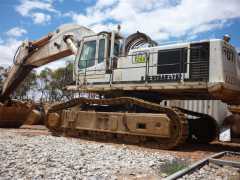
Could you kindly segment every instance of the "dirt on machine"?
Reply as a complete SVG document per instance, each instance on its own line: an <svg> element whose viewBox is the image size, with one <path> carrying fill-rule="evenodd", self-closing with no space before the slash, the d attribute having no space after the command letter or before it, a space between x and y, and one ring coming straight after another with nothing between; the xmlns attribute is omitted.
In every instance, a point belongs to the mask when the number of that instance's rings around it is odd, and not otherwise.
<svg viewBox="0 0 240 180"><path fill-rule="evenodd" d="M144 33L137 32L125 38L120 32L120 28L116 31L96 33L85 27L77 25L62 25L55 31L37 41L25 41L18 49L14 57L14 64L10 70L1 94L0 121L3 127L7 127L9 122L19 125L27 119L43 117L47 126L54 134L81 137L122 140L127 142L144 143L153 143L158 144L160 148L170 149L183 145L186 141L206 143L215 139L218 134L218 126L215 119L209 115L176 107L161 106L160 101L173 99L184 100L220 100L230 105L238 105L240 89L240 63L236 48L226 40L214 39L193 42L159 45ZM11 100L11 95L29 73L33 69L71 55L75 55L74 70L73 76L76 83L65 88L75 94L82 93L83 97L79 96L69 101L54 104L41 113L35 108L25 108L21 105L17 110L18 103ZM95 98L90 98L89 94L95 94Z"/></svg>

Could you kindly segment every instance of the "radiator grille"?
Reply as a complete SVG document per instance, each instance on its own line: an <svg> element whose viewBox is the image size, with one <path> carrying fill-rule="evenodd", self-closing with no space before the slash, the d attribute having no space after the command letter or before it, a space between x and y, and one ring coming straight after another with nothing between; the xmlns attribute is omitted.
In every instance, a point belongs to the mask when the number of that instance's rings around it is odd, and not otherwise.
<svg viewBox="0 0 240 180"><path fill-rule="evenodd" d="M190 45L190 80L197 81L208 81L209 77L209 42L206 42L202 43L195 43Z"/></svg>

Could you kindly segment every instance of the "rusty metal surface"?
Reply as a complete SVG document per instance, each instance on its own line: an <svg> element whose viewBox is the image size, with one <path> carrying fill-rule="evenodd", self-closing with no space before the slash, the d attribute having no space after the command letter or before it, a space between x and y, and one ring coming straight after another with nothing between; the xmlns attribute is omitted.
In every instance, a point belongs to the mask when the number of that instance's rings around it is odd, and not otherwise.
<svg viewBox="0 0 240 180"><path fill-rule="evenodd" d="M43 37L38 40L34 41L31 42L32 45L39 48L40 47L41 47L48 43L48 41L52 38L53 34L51 33L47 34L49 35Z"/></svg>
<svg viewBox="0 0 240 180"><path fill-rule="evenodd" d="M235 113L240 113L240 106L238 105L231 105L233 106L229 106L228 108L230 112Z"/></svg>
<svg viewBox="0 0 240 180"><path fill-rule="evenodd" d="M1 105L0 108L0 127L3 128L16 128L21 126L26 119L28 115L31 111L32 109L29 107L23 104L16 103L16 104L9 106L5 105Z"/></svg>
<svg viewBox="0 0 240 180"><path fill-rule="evenodd" d="M64 110L62 113L62 128L67 129L72 128L76 130L87 130L105 132L113 133L138 135L152 137L167 138L171 138L171 123L169 118L164 114L154 114L148 113L144 114L140 113L130 113L108 112L102 112L80 111L76 111Z"/></svg>
<svg viewBox="0 0 240 180"><path fill-rule="evenodd" d="M35 109L35 104L26 102L18 101L15 100L10 103L2 104L0 104L0 128L17 128L24 124L28 124L31 125L41 123L42 119L41 118L41 114L37 110L33 110Z"/></svg>
<svg viewBox="0 0 240 180"><path fill-rule="evenodd" d="M122 126L116 129L121 132L120 134L127 134L127 137L138 138L144 139L144 137L152 137L155 132L155 137L159 138L159 142L155 139L158 144L162 148L167 149L171 149L179 146L184 143L188 137L188 124L187 120L183 114L179 110L166 107L162 107L158 104L149 102L144 100L130 97L120 97L122 98L100 99L93 99L79 98L71 100L65 103L61 103L53 106L48 110L48 127L53 131L60 131L60 133L66 132L68 130L73 132L77 130L83 130L90 131L87 133L94 133L99 135L96 136L104 136L104 134L99 134L96 131L106 132L104 123L109 123L114 126L113 120L120 121ZM80 104L90 104L113 105L137 105L143 108L149 109L158 112L159 114L154 116L158 116L163 127L169 127L170 134L167 129L163 131L159 130L158 135L154 129L154 133L148 130L145 130L144 133L136 133L136 118L135 120L135 132L132 131L125 127L123 129L124 123L126 126L126 119L128 118L123 118L123 113L113 113L111 118L106 121L103 120L101 124L101 119L106 118L106 113L98 113L94 114L88 113L81 113L74 111L61 111L67 108L73 107ZM151 122L148 121L148 116L144 113L142 113L141 121L145 123L145 126L151 126ZM53 119L52 113L56 113L57 111L61 117L60 123L54 123L50 122L56 120L55 115ZM108 127L108 134L115 133L115 131L113 131L114 127ZM76 119L79 118L78 125L74 124ZM55 127L51 127L50 124L56 124L59 125ZM84 126L80 124L84 121L85 121ZM129 114L129 119L131 116ZM161 137L166 136L163 138Z"/></svg>
<svg viewBox="0 0 240 180"><path fill-rule="evenodd" d="M80 134L98 137L106 137L111 136L115 138L115 134L123 136L122 138L130 139L129 136L138 141L152 137L156 137L154 141L158 144L159 148L168 149L177 147L189 140L196 143L207 143L213 141L217 136L219 131L216 122L213 118L206 114L191 111L186 109L167 107L162 107L161 105L137 98L129 97L117 97L119 98L96 99L78 98L70 100L71 101L56 104L49 107L47 114L47 122L49 129L53 132L59 132L60 134L68 132L66 136L75 136ZM91 105L110 106L114 112L102 111L103 113L98 112L98 110L88 109L81 110L80 105ZM147 113L141 113L130 110L119 110L114 109L119 106L137 106L147 110ZM188 115L196 117L196 119L186 119ZM155 115L149 113L153 111ZM157 126L162 127L157 130ZM142 126L140 129L135 127ZM126 127L126 123L128 128L121 128Z"/></svg>
<svg viewBox="0 0 240 180"><path fill-rule="evenodd" d="M25 120L23 124L26 125L39 125L44 124L44 118L41 112L35 109L32 109L30 113L28 114L26 119Z"/></svg>
<svg viewBox="0 0 240 180"><path fill-rule="evenodd" d="M228 104L232 105L236 105L240 104L239 91L237 90L231 90L228 86L224 86L221 82L217 83L213 83L210 85L206 82L190 82L186 81L183 85L178 82L174 82L168 83L170 82L150 83L127 83L105 84L93 84L90 86L80 86L73 85L67 86L67 89L72 91L90 92L102 94L106 94L113 95L117 93L121 94L131 92L135 92L141 93L139 92L150 94L156 92L160 95L159 98L166 99L193 100L191 99L198 100L209 99L216 100L220 100Z"/></svg>

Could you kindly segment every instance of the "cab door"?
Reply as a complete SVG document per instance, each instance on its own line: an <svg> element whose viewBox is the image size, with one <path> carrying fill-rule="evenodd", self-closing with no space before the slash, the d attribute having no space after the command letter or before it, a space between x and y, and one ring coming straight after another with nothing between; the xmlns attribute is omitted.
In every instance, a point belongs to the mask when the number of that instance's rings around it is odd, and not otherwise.
<svg viewBox="0 0 240 180"><path fill-rule="evenodd" d="M110 79L105 77L106 67L107 53L106 48L107 50L107 41L105 36L101 35L97 36L91 36L84 38L81 44L79 53L78 54L77 59L78 65L77 63L78 69L78 77L79 77L78 81L80 85L88 85L103 82Z"/></svg>

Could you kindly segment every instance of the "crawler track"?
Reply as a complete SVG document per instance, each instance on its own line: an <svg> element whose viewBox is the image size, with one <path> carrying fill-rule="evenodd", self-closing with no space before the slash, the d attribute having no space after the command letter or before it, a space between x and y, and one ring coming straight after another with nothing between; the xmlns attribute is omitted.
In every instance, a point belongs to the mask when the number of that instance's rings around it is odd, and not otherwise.
<svg viewBox="0 0 240 180"><path fill-rule="evenodd" d="M100 99L95 99L79 98L73 99L67 102L61 103L51 106L48 110L48 115L52 113L58 113L61 117L62 111L77 106L83 105L87 105L87 107L92 105L105 106L105 105L115 108L119 106L138 107L147 110L146 112L165 114L167 115L171 122L171 136L168 138L157 137L153 137L146 135L134 135L130 132L125 132L120 134L115 132L109 132L90 130L77 130L73 128L62 128L61 124L62 120L58 122L56 126L48 126L51 131L55 133L61 134L65 133L65 135L70 136L79 136L84 137L92 139L114 140L120 141L126 143L138 143L136 144L144 143L145 145L155 143L159 148L166 149L172 149L180 146L188 140L189 141L199 143L206 143L210 142L215 139L218 131L217 125L214 119L208 115L187 110L175 107L163 107L158 104L143 100L138 98L132 97L120 97L116 98ZM189 115L196 118L190 119L186 117ZM72 110L73 114L70 118L74 118L74 110ZM83 110L89 110L88 108Z"/></svg>
<svg viewBox="0 0 240 180"><path fill-rule="evenodd" d="M101 105L107 105L111 106L122 105L134 105L146 109L153 111L158 113L165 114L171 119L171 138L163 138L151 137L145 136L131 135L131 133L122 134L108 133L92 131L79 131L78 133L81 137L83 135L92 136L93 134L93 138L98 137L106 137L112 139L130 140L134 139L134 141L139 142L153 142L157 143L160 148L171 149L181 145L185 142L188 137L188 123L186 118L183 113L179 110L174 108L167 107L163 107L155 103L148 102L141 99L129 97L118 97L120 98L100 99L93 99L79 98L71 100L67 102L58 104L53 106L48 110L48 114L56 112L61 113L62 110L73 107L77 105L81 105L85 104L90 105L94 104ZM49 129L54 132L58 131L63 132L59 125L58 129L54 128ZM74 132L74 129L71 130Z"/></svg>

